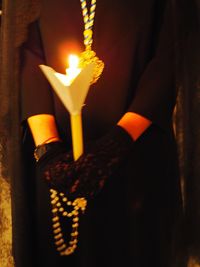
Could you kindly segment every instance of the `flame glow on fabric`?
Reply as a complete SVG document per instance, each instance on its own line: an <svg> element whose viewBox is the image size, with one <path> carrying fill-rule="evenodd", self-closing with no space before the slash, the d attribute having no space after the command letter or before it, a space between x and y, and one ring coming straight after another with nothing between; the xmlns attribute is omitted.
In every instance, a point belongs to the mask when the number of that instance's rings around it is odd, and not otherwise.
<svg viewBox="0 0 200 267"><path fill-rule="evenodd" d="M74 160L77 160L83 152L83 145L82 122L81 111L90 86L98 80L104 68L104 63L97 57L95 52L92 50L93 36L93 29L96 5L96 0L91 0L90 7L90 14L88 14L87 4L85 0L80 0L84 24L84 32L83 30L85 50L82 52L79 57L72 55L69 58L69 68L66 69L66 75L57 72L49 66L39 65L42 71L52 86L52 87L70 114L72 139L73 152ZM78 239L79 211L84 212L87 205L87 201L84 197L75 199L74 201L68 200L64 193L51 189L51 199L53 218L53 228L55 244L60 255L69 255L73 253L77 246ZM72 219L72 225L71 238L68 245L65 241L60 222L60 213L64 217ZM65 208L70 209L69 213Z"/></svg>

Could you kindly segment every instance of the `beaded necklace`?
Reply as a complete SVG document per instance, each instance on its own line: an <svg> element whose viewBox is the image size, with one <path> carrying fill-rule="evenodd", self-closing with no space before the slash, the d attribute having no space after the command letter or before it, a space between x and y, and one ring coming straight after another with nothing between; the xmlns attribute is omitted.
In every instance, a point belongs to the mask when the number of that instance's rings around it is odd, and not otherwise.
<svg viewBox="0 0 200 267"><path fill-rule="evenodd" d="M87 200L84 198L77 198L73 201L69 200L63 192L58 192L54 189L50 189L50 193L52 209L52 218L54 239L57 250L61 256L68 255L72 254L77 247L78 239L79 215L80 213L84 213L87 205ZM96 0L91 0L90 7L90 14L88 14L87 4L85 0L80 0L81 5L84 24L84 30L83 34L84 38L85 51L80 54L80 60L79 67L84 68L88 64L93 63L95 64L93 76L93 81L92 79L91 84L96 82L99 78L104 68L104 63L97 57L95 52L92 50L93 36L93 29L96 6ZM60 214L64 217L72 220L72 228L70 236L70 241L67 243L64 236L61 225L60 218Z"/></svg>
<svg viewBox="0 0 200 267"><path fill-rule="evenodd" d="M87 202L85 198L78 198L73 201L69 200L68 199L65 195L64 193L60 193L53 189L50 189L51 194L52 216L54 240L56 247L57 250L61 256L68 255L72 254L76 248L77 247L78 239L79 216L79 212L84 212L86 208ZM60 219L60 214L64 217L72 220L72 228L70 236L70 240L68 244L65 240L62 229ZM70 211L66 211L69 210L70 208Z"/></svg>

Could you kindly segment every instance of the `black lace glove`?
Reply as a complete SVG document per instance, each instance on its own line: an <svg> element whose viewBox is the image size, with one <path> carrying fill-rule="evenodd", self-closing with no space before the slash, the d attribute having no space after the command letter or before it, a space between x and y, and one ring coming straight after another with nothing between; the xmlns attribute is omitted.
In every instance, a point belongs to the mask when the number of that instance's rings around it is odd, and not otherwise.
<svg viewBox="0 0 200 267"><path fill-rule="evenodd" d="M84 153L77 161L73 161L71 152L68 153L61 151L59 143L58 149L51 150L44 154L39 160L37 164L40 171L40 175L48 182L51 187L74 197L92 197L98 193L103 187L105 182L117 169L130 151L134 142L128 133L120 126L115 126L109 133L86 148Z"/></svg>

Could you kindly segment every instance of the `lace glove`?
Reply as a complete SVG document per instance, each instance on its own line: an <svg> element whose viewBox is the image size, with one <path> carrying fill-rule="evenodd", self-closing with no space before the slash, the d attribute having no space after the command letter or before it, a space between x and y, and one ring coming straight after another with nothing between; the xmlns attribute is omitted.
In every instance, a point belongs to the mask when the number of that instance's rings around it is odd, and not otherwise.
<svg viewBox="0 0 200 267"><path fill-rule="evenodd" d="M97 194L103 187L105 182L118 168L130 151L134 143L130 135L120 126L115 126L110 132L98 140L91 144L86 148L84 153L76 162L72 161L72 152L66 153L60 152L59 148L58 151L49 151L40 158L37 164L42 178L46 180L51 187L59 191L63 192L72 197L83 197L90 198Z"/></svg>

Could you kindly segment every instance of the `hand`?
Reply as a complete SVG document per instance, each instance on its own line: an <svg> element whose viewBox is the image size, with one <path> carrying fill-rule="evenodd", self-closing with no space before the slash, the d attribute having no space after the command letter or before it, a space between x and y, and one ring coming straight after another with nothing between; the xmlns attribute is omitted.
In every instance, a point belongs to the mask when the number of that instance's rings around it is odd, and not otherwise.
<svg viewBox="0 0 200 267"><path fill-rule="evenodd" d="M53 158L51 153L43 156L38 162L38 166L42 177L48 182L51 187L74 197L92 197L98 193L103 187L106 181L117 169L126 157L130 151L134 142L127 132L121 126L115 126L109 133L100 139L86 147L85 153L76 161L72 161L72 153L54 153Z"/></svg>

